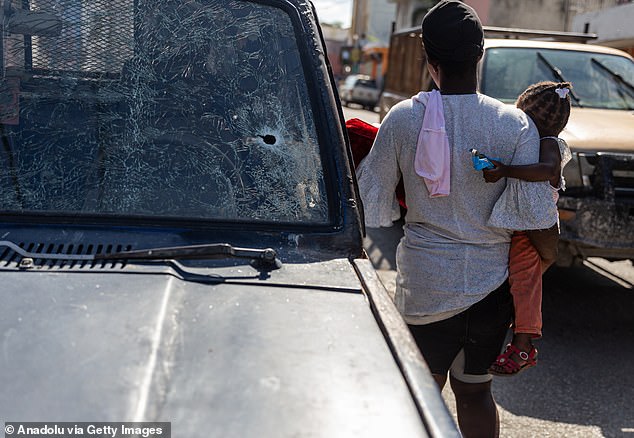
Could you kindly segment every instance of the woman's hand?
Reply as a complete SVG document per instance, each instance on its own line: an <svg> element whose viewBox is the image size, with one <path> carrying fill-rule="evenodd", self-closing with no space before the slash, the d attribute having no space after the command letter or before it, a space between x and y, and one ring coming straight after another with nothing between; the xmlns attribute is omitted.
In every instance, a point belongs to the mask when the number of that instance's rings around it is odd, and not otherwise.
<svg viewBox="0 0 634 438"><path fill-rule="evenodd" d="M483 177L487 183L494 183L501 179L505 177L505 165L498 161L490 159L490 160L496 167L492 169L483 169Z"/></svg>

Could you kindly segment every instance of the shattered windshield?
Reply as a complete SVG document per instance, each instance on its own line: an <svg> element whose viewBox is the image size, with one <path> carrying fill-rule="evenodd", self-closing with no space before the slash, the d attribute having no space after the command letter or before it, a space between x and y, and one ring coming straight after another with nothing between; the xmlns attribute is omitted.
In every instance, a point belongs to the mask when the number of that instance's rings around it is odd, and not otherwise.
<svg viewBox="0 0 634 438"><path fill-rule="evenodd" d="M481 89L483 93L507 103L514 103L517 98L529 85L540 81L549 80L559 81L558 75L571 82L576 98L572 104L589 108L612 109L623 110L634 109L634 62L625 56L580 51L526 48L491 48L487 50L483 66Z"/></svg>
<svg viewBox="0 0 634 438"><path fill-rule="evenodd" d="M177 1L173 0L4 0L5 25L1 59L0 112L0 211L5 214L46 213L77 216L113 215L280 222L327 223L329 216L320 151L303 68L290 16L279 8L253 2L226 0Z"/></svg>

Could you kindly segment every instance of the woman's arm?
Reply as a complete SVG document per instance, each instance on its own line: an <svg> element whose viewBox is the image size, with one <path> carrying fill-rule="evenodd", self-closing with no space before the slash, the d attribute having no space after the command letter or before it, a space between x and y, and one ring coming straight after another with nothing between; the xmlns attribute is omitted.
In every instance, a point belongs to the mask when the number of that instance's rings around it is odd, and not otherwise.
<svg viewBox="0 0 634 438"><path fill-rule="evenodd" d="M497 166L493 169L487 169L483 170L483 175L486 182L496 182L500 179L506 177L514 178L532 182L541 181L550 181L552 185L556 187L559 183L561 158L557 141L553 138L545 138L540 141L540 152L539 163L519 166L506 165L494 160L490 160Z"/></svg>
<svg viewBox="0 0 634 438"><path fill-rule="evenodd" d="M398 142L400 133L405 131L402 120L404 111L400 107L394 106L382 122L369 152L359 164L356 170L360 195L366 211L365 218L366 228L391 227L400 215L400 211L396 196L395 190L401 177L396 146Z"/></svg>

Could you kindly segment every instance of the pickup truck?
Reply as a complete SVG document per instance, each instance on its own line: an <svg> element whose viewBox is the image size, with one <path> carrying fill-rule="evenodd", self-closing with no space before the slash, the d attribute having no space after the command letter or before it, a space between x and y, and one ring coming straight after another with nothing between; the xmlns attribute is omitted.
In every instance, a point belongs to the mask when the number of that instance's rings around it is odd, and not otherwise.
<svg viewBox="0 0 634 438"><path fill-rule="evenodd" d="M344 120L314 9L307 0L247 0L63 2L40 0L32 11L26 2L5 2L0 101L0 270L2 277L0 380L0 421L13 428L17 422L167 422L177 437L457 437L461 436L416 345L363 250L363 212L357 192Z"/></svg>

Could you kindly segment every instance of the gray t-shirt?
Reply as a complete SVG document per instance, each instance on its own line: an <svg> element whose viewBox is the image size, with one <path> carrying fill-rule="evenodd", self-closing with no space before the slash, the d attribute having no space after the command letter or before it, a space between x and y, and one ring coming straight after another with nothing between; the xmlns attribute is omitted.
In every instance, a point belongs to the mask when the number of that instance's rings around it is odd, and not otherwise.
<svg viewBox="0 0 634 438"><path fill-rule="evenodd" d="M474 148L505 163L520 165L536 163L539 157L539 137L536 127L523 112L484 95L442 95L446 130L450 147L450 196L431 198L423 180L414 170L414 160L418 136L423 120L425 105L410 99L395 105L383 120L372 149L357 170L367 227L391 226L394 218L395 188L402 174L408 208L405 220L404 235L397 249L397 264L398 268L395 303L408 322L425 323L451 316L479 301L502 284L508 276L508 258L511 230L486 226L493 207L505 188L505 179L492 184L485 182L481 172L473 170L469 149ZM548 218L536 220L535 215L552 203L552 193L548 183L522 183L531 184L536 196L517 210L532 212L525 219L513 218L519 229L548 228L551 224Z"/></svg>

